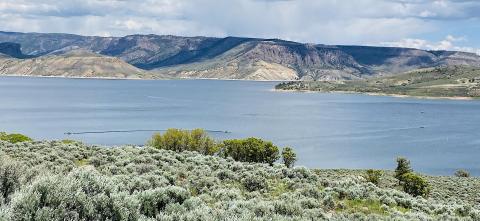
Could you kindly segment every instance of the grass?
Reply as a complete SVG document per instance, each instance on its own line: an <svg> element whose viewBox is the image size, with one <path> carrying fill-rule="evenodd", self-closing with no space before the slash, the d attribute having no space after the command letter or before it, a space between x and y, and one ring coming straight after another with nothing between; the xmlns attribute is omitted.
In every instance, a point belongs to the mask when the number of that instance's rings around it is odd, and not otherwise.
<svg viewBox="0 0 480 221"><path fill-rule="evenodd" d="M268 195L272 198L277 198L283 194L289 192L293 191L293 190L289 184L282 180L277 179L273 179L269 185Z"/></svg>
<svg viewBox="0 0 480 221"><path fill-rule="evenodd" d="M480 68L469 67L465 66L454 66L449 67L422 69L392 76L371 78L362 80L356 80L332 82L320 81L296 82L282 83L276 86L276 89L283 90L301 90L327 92L343 92L366 93L372 93L392 95L400 95L426 97L463 97L480 98Z"/></svg>
<svg viewBox="0 0 480 221"><path fill-rule="evenodd" d="M81 143L81 142L74 140L68 139L64 139L60 141L64 144L68 144Z"/></svg>
<svg viewBox="0 0 480 221"><path fill-rule="evenodd" d="M374 214L383 215L387 212L383 207L382 209L382 205L379 201L369 200L362 200L357 199L353 200L346 200L340 201L340 204L343 204L344 208L338 208L337 211L341 211L345 212L352 213L360 212L364 214Z"/></svg>
<svg viewBox="0 0 480 221"><path fill-rule="evenodd" d="M82 159L78 160L75 160L74 163L77 167L80 167L85 166L89 164L87 159Z"/></svg>

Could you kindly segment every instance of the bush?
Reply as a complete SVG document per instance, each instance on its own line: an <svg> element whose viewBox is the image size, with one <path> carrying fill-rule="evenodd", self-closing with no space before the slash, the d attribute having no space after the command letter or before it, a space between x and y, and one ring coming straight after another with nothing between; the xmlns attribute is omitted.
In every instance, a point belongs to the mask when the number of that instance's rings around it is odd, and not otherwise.
<svg viewBox="0 0 480 221"><path fill-rule="evenodd" d="M181 204L190 197L188 192L184 189L179 187L168 187L164 188L159 188L151 190L147 190L142 192L138 195L138 199L140 203L140 213L145 216L154 218L158 214L164 211L166 207L170 204L174 204L176 203Z"/></svg>
<svg viewBox="0 0 480 221"><path fill-rule="evenodd" d="M188 151L180 153L148 147L127 147L109 148L80 144L67 144L57 141L50 142L46 141L14 144L0 140L0 170L7 167L6 171L18 170L0 178L2 183L13 183L14 188L8 188L9 202L0 206L0 220L50 220L54 221L69 220L163 220L167 221L176 220L338 220L480 220L480 209L477 189L480 184L477 178L463 179L441 176L427 177L433 190L428 199L412 196L396 189L391 184L393 177L386 173L382 177L382 188L365 182L357 170L315 170L299 167L293 169L278 165L272 167L265 164L244 163ZM86 160L88 165L77 164L77 160ZM414 183L415 179L405 178L407 184Z"/></svg>
<svg viewBox="0 0 480 221"><path fill-rule="evenodd" d="M68 144L66 145L70 144L74 144L78 143L81 144L81 142L79 141L74 140L70 139L64 139L59 142L62 142L64 144Z"/></svg>
<svg viewBox="0 0 480 221"><path fill-rule="evenodd" d="M115 191L115 184L105 177L90 169L81 169L64 176L44 176L14 196L11 202L11 220L136 220L136 207L138 203L125 194Z"/></svg>
<svg viewBox="0 0 480 221"><path fill-rule="evenodd" d="M370 169L366 171L365 179L369 182L374 183L372 184L378 185L381 177L383 174L384 173L380 170L379 170Z"/></svg>
<svg viewBox="0 0 480 221"><path fill-rule="evenodd" d="M147 144L148 145L160 149L165 149L174 151L178 152L187 151L196 151L203 154L208 155L212 155L218 152L218 146L213 139L209 137L207 133L202 129L187 130L175 129L168 129L163 135L159 133L154 134L151 139Z"/></svg>
<svg viewBox="0 0 480 221"><path fill-rule="evenodd" d="M33 141L34 140L22 134L8 134L4 132L0 132L0 140L5 141L12 143L27 142Z"/></svg>
<svg viewBox="0 0 480 221"><path fill-rule="evenodd" d="M273 165L273 163L279 159L279 151L278 147L274 145L270 142L264 141L260 139L251 137L253 138L242 139L226 140L223 143L220 155L224 157L231 157L237 161L247 162L266 163Z"/></svg>
<svg viewBox="0 0 480 221"><path fill-rule="evenodd" d="M296 155L293 150L293 149L289 147L284 147L282 151L282 155L283 163L289 168L293 167L297 159L296 160Z"/></svg>
<svg viewBox="0 0 480 221"><path fill-rule="evenodd" d="M470 177L470 173L468 171L464 170L457 170L454 175L457 177Z"/></svg>
<svg viewBox="0 0 480 221"><path fill-rule="evenodd" d="M413 173L407 173L402 175L402 185L405 192L414 196L421 196L425 197L428 196L429 192L429 185L427 181L423 178L420 176Z"/></svg>
<svg viewBox="0 0 480 221"><path fill-rule="evenodd" d="M147 145L160 149L165 149L177 152L190 151L196 151L205 155L211 155L218 154L224 158L231 157L236 161L262 163L267 163L271 165L280 158L278 147L267 141L256 138L226 140L219 144L214 141L203 129L186 130L174 129L169 129L163 134L155 133L147 143ZM292 149L287 147L282 154L284 157L284 163L289 167L293 166L293 165L296 160L296 156Z"/></svg>
<svg viewBox="0 0 480 221"><path fill-rule="evenodd" d="M267 187L267 183L265 178L257 175L248 175L248 176L242 179L242 183L245 188L249 191L258 191L266 188Z"/></svg>
<svg viewBox="0 0 480 221"><path fill-rule="evenodd" d="M410 161L403 157L398 157L396 161L397 161L397 166L395 170L395 179L396 177L399 181L400 184L403 178L403 175L409 173L413 172L410 165Z"/></svg>
<svg viewBox="0 0 480 221"><path fill-rule="evenodd" d="M21 184L21 176L24 171L22 171L22 166L16 163L12 163L10 159L2 157L0 160L0 206L4 204L9 203L10 197L14 192L20 188Z"/></svg>

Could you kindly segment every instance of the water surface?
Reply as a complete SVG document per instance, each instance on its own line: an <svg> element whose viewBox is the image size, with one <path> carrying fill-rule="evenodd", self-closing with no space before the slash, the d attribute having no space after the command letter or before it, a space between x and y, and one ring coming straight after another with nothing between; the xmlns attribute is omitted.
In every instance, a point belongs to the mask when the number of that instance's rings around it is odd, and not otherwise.
<svg viewBox="0 0 480 221"><path fill-rule="evenodd" d="M414 169L431 174L451 174L458 168L465 168L475 175L480 175L480 101L432 100L344 94L273 92L274 82L191 80L152 81L2 77L0 81L0 131L24 133L38 139L76 139L92 144L110 145L133 144L144 144L153 132L66 135L65 132L116 130L158 130L170 128L204 128L210 130L230 131L231 133L211 133L218 139L255 136L270 140L281 146L291 146L296 150L299 159L298 164L318 168L395 168L395 156L407 156L412 162Z"/></svg>

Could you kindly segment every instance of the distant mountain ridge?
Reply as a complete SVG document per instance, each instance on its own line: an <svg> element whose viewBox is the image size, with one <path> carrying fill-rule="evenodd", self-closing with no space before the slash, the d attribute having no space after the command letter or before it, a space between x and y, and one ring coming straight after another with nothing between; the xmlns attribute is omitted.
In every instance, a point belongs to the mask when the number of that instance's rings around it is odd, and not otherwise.
<svg viewBox="0 0 480 221"><path fill-rule="evenodd" d="M67 34L22 33L12 32L0 32L0 43L21 45L21 54L33 57L41 57L49 55L59 55L74 50L87 50L100 55L119 58L127 63L152 75L187 78L247 79L252 80L333 80L358 79L381 75L389 75L422 68L456 65L480 66L480 56L472 53L445 51L430 51L407 48L373 47L367 46L342 46L300 43L276 39L266 39L231 37L222 38L208 37L185 37L166 35L131 35L123 37L110 37L84 36ZM11 53L3 53L13 57Z"/></svg>

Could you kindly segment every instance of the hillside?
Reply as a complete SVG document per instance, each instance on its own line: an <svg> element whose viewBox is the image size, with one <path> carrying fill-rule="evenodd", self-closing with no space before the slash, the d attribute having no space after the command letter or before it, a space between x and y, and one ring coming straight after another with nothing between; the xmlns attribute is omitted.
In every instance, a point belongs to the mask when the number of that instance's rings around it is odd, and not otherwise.
<svg viewBox="0 0 480 221"><path fill-rule="evenodd" d="M406 48L372 47L366 46L342 46L300 43L275 39L266 39L231 37L222 38L202 37L185 37L165 35L133 35L122 37L103 37L62 34L0 32L0 42L8 42L20 44L22 53L30 56L41 57L79 49L88 50L101 55L118 58L138 68L145 70L152 70L152 74L166 74L172 77L265 80L331 80L362 79L374 76L389 75L421 68L428 68L449 65L464 65L480 67L480 56L471 53L443 51L429 51Z"/></svg>
<svg viewBox="0 0 480 221"><path fill-rule="evenodd" d="M28 58L32 56L24 55L21 50L21 45L16 43L7 42L3 42L1 43L0 44L0 54L5 55L16 58Z"/></svg>
<svg viewBox="0 0 480 221"><path fill-rule="evenodd" d="M125 147L109 148L85 145L77 142L44 141L12 144L0 140L0 220L207 220L455 220L480 220L478 190L480 183L479 178L433 177L424 176L431 182L432 190L429 198L413 197L396 189L391 173L385 174L378 188L364 179L361 171L331 170L313 170L302 168L287 168L279 164L272 166L266 164L244 163L218 157L201 155L195 152L185 152L179 153L147 147Z"/></svg>
<svg viewBox="0 0 480 221"><path fill-rule="evenodd" d="M67 51L65 54L51 55L27 59L19 59L6 56L0 57L0 75L36 76L78 77L95 78L150 78L155 77L142 70L137 68L115 57L109 57L82 50ZM160 75L154 76L159 78Z"/></svg>
<svg viewBox="0 0 480 221"><path fill-rule="evenodd" d="M276 86L276 89L283 90L299 90L329 92L347 92L370 93L394 95L401 95L427 97L467 97L476 98L480 97L480 68L464 66L452 66L448 67L443 67L423 69L407 72L402 74L385 77L372 78L365 80L338 81L336 82L312 81L283 83Z"/></svg>

